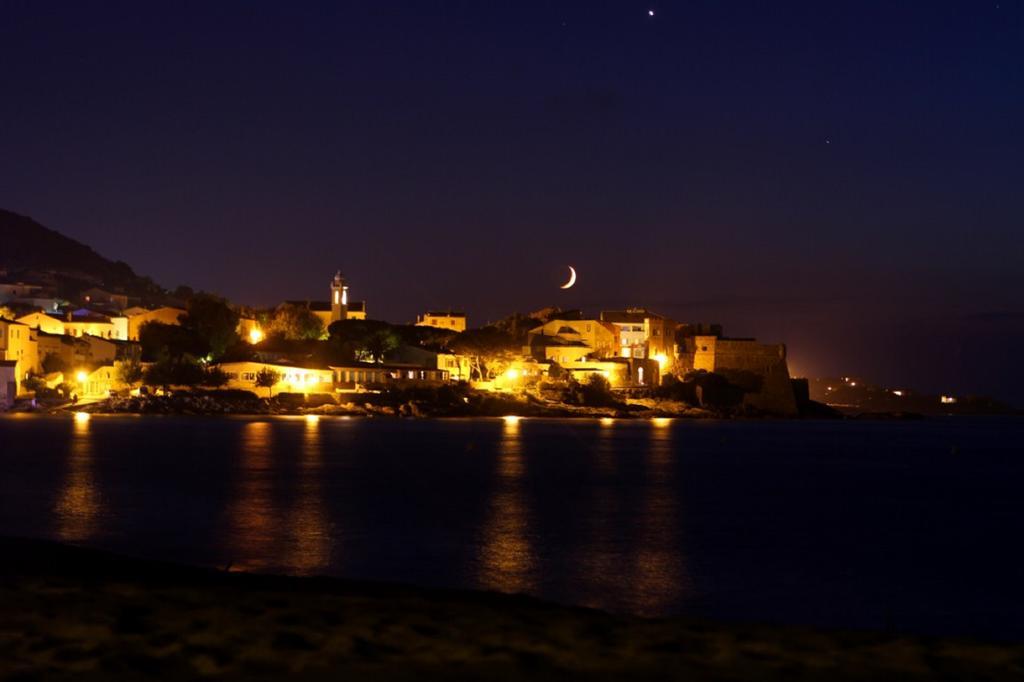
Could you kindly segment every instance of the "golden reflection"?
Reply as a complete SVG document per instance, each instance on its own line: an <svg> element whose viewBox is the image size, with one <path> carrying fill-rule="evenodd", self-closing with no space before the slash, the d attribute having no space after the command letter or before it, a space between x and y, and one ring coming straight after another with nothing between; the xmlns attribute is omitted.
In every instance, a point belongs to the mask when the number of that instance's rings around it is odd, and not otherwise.
<svg viewBox="0 0 1024 682"><path fill-rule="evenodd" d="M242 449L239 466L240 480L236 497L229 511L229 523L231 528L229 560L233 568L240 570L257 570L269 564L272 556L275 525L272 494L273 481L272 472L272 430L270 422L257 421L246 423L242 432Z"/></svg>
<svg viewBox="0 0 1024 682"><path fill-rule="evenodd" d="M307 414L302 449L299 462L300 471L297 486L295 507L292 512L290 521L291 547L289 565L297 574L315 574L324 570L329 562L331 545L330 530L321 488L322 452L319 417Z"/></svg>
<svg viewBox="0 0 1024 682"><path fill-rule="evenodd" d="M95 485L93 471L93 454L90 433L89 415L85 413L76 413L74 417L66 478L55 507L58 538L68 542L79 542L87 540L94 535L96 528L96 521L101 505L99 493Z"/></svg>
<svg viewBox="0 0 1024 682"><path fill-rule="evenodd" d="M675 462L672 431L654 420L645 466L646 489L643 498L641 515L636 525L639 532L638 545L628 569L632 610L642 615L653 615L663 612L666 606L680 597L684 590L687 579L679 555L674 474Z"/></svg>
<svg viewBox="0 0 1024 682"><path fill-rule="evenodd" d="M578 549L578 556L572 563L579 571L577 580L584 588L581 604L588 607L610 609L615 607L614 597L622 592L622 559L616 545L615 520L620 513L620 505L617 494L617 480L618 474L613 425L615 420L607 418L602 420L595 452L597 476L587 496L582 502L585 506L580 511L580 518L588 524L581 531L581 543Z"/></svg>
<svg viewBox="0 0 1024 682"><path fill-rule="evenodd" d="M534 588L536 583L534 553L531 545L529 515L526 505L522 482L525 471L522 450L519 418L505 417L496 476L496 484L482 538L478 580L482 588L511 593L527 592Z"/></svg>

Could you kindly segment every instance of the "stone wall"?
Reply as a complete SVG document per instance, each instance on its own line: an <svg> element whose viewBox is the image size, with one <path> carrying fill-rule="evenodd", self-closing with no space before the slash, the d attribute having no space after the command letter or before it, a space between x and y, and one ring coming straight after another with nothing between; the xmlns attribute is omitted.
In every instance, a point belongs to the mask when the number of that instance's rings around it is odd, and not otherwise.
<svg viewBox="0 0 1024 682"><path fill-rule="evenodd" d="M712 336L694 336L686 339L679 362L682 368L727 374L731 372L751 372L762 379L761 391L746 394L743 402L756 409L777 414L791 416L798 412L786 360L786 348L784 344L763 344L750 339L725 339Z"/></svg>

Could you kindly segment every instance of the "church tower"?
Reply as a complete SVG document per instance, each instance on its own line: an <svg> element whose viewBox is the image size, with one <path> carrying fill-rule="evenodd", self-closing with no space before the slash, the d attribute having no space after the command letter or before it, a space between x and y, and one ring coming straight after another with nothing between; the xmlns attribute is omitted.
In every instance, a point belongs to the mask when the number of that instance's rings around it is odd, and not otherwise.
<svg viewBox="0 0 1024 682"><path fill-rule="evenodd" d="M331 322L347 319L348 289L344 278L340 271L338 271L331 282Z"/></svg>

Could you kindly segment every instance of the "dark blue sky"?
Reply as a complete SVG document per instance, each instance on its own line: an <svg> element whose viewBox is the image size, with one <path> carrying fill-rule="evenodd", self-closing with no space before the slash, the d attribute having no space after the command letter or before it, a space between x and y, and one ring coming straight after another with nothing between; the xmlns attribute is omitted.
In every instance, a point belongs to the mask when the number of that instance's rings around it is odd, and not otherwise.
<svg viewBox="0 0 1024 682"><path fill-rule="evenodd" d="M185 283L255 304L324 295L329 277L341 267L373 315L400 322L429 307L464 307L475 323L552 304L592 308L645 304L681 320L722 321L733 334L787 342L798 374L850 373L930 390L984 391L1024 399L1017 352L1024 339L1024 10L1021 2L563 2L95 3L0 1L0 206L27 214L170 286ZM567 294L557 289L570 262L581 272L578 285Z"/></svg>

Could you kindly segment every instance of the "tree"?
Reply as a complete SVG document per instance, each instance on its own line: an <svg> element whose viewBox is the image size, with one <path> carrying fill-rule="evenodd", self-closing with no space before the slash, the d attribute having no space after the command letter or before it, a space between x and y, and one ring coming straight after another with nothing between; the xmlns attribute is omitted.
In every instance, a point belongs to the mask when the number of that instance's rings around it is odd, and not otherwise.
<svg viewBox="0 0 1024 682"><path fill-rule="evenodd" d="M513 336L495 327L483 327L485 328L464 331L451 341L448 346L453 352L470 357L473 371L479 379L494 378L512 357L516 356L520 346Z"/></svg>
<svg viewBox="0 0 1024 682"><path fill-rule="evenodd" d="M142 359L151 362L169 359L180 359L187 355L197 357L205 355L208 351L208 346L198 335L195 331L178 325L170 325L154 321L150 321L142 325L139 331L139 339L142 350Z"/></svg>
<svg viewBox="0 0 1024 682"><path fill-rule="evenodd" d="M277 308L266 324L267 332L271 334L278 334L289 340L314 340L321 339L325 332L323 324L320 318L306 307L289 303L284 303Z"/></svg>
<svg viewBox="0 0 1024 682"><path fill-rule="evenodd" d="M437 351L445 349L452 340L460 333L454 330L422 325L398 325L393 327L394 331L398 334L403 344L425 348Z"/></svg>
<svg viewBox="0 0 1024 682"><path fill-rule="evenodd" d="M256 387L264 387L268 388L268 398L272 396L272 392L273 386L277 384L280 380L280 374L276 371L268 367L264 367L256 374L255 381Z"/></svg>
<svg viewBox="0 0 1024 682"><path fill-rule="evenodd" d="M401 342L401 337L394 327L385 322L370 320L341 320L331 324L329 328L329 343L332 354L337 362L345 362L354 360L363 361L382 362L385 355L399 346Z"/></svg>
<svg viewBox="0 0 1024 682"><path fill-rule="evenodd" d="M618 402L612 392L609 380L601 374L591 373L587 378L579 387L580 402L586 406L601 407L616 406Z"/></svg>
<svg viewBox="0 0 1024 682"><path fill-rule="evenodd" d="M148 385L162 387L166 390L172 386L196 386L201 384L205 377L205 371L194 359L188 356L184 356L176 359L166 358L155 363L146 370L143 377L143 382Z"/></svg>
<svg viewBox="0 0 1024 682"><path fill-rule="evenodd" d="M121 382L129 386L133 386L142 381L144 375L144 371L140 363L135 360L126 360L119 365L118 370L118 375Z"/></svg>
<svg viewBox="0 0 1024 682"><path fill-rule="evenodd" d="M181 318L181 327L192 332L205 343L208 353L213 360L219 359L229 347L238 342L237 328L240 315L230 307L225 299L201 292L189 300L187 314Z"/></svg>
<svg viewBox="0 0 1024 682"><path fill-rule="evenodd" d="M228 383L228 377L226 373L218 367L211 367L206 369L201 385L214 388L223 386Z"/></svg>
<svg viewBox="0 0 1024 682"><path fill-rule="evenodd" d="M41 363L44 373L65 372L67 369L67 364L62 357L54 353L47 353Z"/></svg>
<svg viewBox="0 0 1024 682"><path fill-rule="evenodd" d="M187 303L195 294L194 290L190 286L184 285L180 285L172 292L172 296L180 301Z"/></svg>

